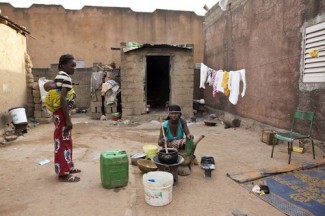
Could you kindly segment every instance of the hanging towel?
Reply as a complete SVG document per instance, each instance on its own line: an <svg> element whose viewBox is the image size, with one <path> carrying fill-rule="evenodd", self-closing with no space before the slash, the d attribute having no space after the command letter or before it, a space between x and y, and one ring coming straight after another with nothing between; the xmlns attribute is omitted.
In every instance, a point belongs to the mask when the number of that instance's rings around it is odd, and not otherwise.
<svg viewBox="0 0 325 216"><path fill-rule="evenodd" d="M208 69L207 79L206 83L210 86L212 86L212 73L213 69L209 68Z"/></svg>
<svg viewBox="0 0 325 216"><path fill-rule="evenodd" d="M224 90L224 94L227 96L231 95L230 94L230 89L228 88L229 84L228 86L229 78L229 72L225 71L224 72L222 80L221 86Z"/></svg>
<svg viewBox="0 0 325 216"><path fill-rule="evenodd" d="M213 70L212 71L211 81L212 89L212 93L214 98L216 94L217 93L216 82L217 75L217 71Z"/></svg>
<svg viewBox="0 0 325 216"><path fill-rule="evenodd" d="M200 75L200 88L206 89L205 88L205 83L207 79L208 71L209 68L205 65L202 63L201 62Z"/></svg>
<svg viewBox="0 0 325 216"><path fill-rule="evenodd" d="M245 73L245 69L241 69L243 70L233 71L231 71L229 77L228 88L230 89L230 93L229 100L232 104L236 105L238 101L238 98L240 94L240 81L244 82L243 83L243 89L241 95L243 97L245 96L246 88L246 82Z"/></svg>
<svg viewBox="0 0 325 216"><path fill-rule="evenodd" d="M222 86L222 82L224 73L223 70L218 70L216 73L215 82L214 80L214 85L213 85L216 90L216 94L217 93L219 92L224 93L224 88Z"/></svg>

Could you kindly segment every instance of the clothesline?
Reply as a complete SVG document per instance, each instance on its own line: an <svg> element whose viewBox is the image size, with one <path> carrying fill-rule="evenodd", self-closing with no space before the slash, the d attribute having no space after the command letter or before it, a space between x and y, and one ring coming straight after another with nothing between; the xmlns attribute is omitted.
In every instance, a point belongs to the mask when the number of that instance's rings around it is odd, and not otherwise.
<svg viewBox="0 0 325 216"><path fill-rule="evenodd" d="M214 98L218 93L222 93L226 96L229 96L229 100L232 104L237 105L239 95L244 98L246 90L246 70L244 69L233 71L215 70L209 67L202 63L201 62L200 71L200 88L205 89L205 83L212 87L212 93ZM243 84L243 88L240 94L240 84L241 80Z"/></svg>

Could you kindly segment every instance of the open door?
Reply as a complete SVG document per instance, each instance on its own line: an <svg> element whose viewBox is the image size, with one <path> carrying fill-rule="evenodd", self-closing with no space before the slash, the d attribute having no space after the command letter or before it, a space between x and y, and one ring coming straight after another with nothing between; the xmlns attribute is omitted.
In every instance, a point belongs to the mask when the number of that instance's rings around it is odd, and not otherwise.
<svg viewBox="0 0 325 216"><path fill-rule="evenodd" d="M169 100L170 90L170 56L147 56L146 59L147 66L146 83L146 93L147 105L150 105L150 110L161 110L165 109L166 104Z"/></svg>

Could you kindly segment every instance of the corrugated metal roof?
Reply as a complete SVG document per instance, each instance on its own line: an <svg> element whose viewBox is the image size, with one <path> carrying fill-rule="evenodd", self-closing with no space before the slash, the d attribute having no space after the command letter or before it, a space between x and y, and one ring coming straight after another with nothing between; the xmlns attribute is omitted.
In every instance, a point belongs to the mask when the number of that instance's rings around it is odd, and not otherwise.
<svg viewBox="0 0 325 216"><path fill-rule="evenodd" d="M125 52L129 52L134 50L138 50L146 48L176 48L181 49L192 50L193 48L193 44L175 44L177 45L169 44L138 44L138 46L131 47L129 46L124 47L123 50Z"/></svg>

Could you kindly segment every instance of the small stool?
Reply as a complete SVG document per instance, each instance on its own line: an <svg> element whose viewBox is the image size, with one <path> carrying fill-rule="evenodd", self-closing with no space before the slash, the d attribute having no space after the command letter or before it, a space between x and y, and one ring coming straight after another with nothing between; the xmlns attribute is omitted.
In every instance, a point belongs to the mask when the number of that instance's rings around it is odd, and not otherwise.
<svg viewBox="0 0 325 216"><path fill-rule="evenodd" d="M207 177L211 177L211 173L215 168L215 162L213 157L211 156L202 156L201 161L201 166L204 171L204 176Z"/></svg>

